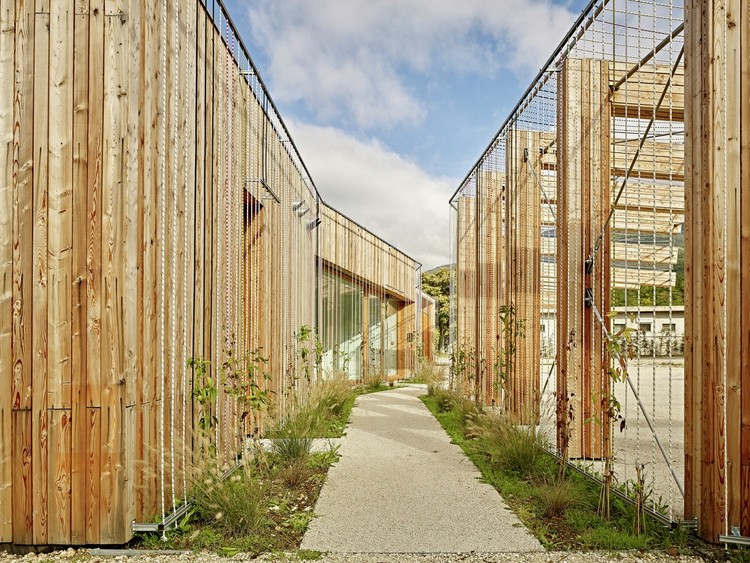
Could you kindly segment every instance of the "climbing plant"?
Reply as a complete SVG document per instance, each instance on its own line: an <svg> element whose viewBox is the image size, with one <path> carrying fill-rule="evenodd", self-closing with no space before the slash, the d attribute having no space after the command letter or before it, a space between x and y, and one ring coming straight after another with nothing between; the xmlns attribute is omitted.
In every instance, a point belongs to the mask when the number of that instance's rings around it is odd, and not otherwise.
<svg viewBox="0 0 750 563"><path fill-rule="evenodd" d="M525 331L526 319L517 319L514 305L501 305L499 309L500 331L500 339L495 368L496 380L496 385L502 392L505 398L505 405L506 411L510 411L510 400L512 392L512 376L514 371L517 342L518 338L525 338Z"/></svg>
<svg viewBox="0 0 750 563"><path fill-rule="evenodd" d="M217 420L212 411L212 407L218 395L218 389L210 373L210 361L199 357L192 357L188 359L188 367L193 370L195 377L192 394L198 407L198 426L202 433L207 433L216 424Z"/></svg>

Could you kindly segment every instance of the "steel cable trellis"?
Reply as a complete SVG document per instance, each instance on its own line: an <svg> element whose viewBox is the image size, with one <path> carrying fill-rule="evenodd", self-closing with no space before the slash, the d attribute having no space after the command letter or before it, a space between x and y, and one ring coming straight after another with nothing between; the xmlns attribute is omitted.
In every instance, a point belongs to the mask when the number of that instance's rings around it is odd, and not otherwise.
<svg viewBox="0 0 750 563"><path fill-rule="evenodd" d="M523 129L535 130L545 122L543 115L535 106L560 98L544 92L544 85L564 70L564 65L579 56L582 60L601 61L604 69L609 65L606 100L619 96L618 104L624 104L625 118L613 113L610 124L611 154L618 164L606 183L618 177L622 184L607 203L606 212L590 224L590 232L581 239L584 253L579 264L562 270L559 275L569 276L574 288L584 283L594 291L613 299L619 290L625 294L625 309L645 316L648 304L662 298L656 286L665 285L668 296L669 328L675 315L674 232L670 230L662 236L660 231L680 222L672 207L672 184L680 181L671 171L680 164L673 157L683 133L677 99L671 90L683 55L673 45L679 43L684 25L672 25L680 13L672 1L662 6L646 0L634 0L594 6L578 20L590 28L576 35L576 29L571 30L566 41L551 58L555 67L542 70L451 199L452 216L456 221L455 230L452 223L452 262L456 269L455 282L452 288L455 333L454 344L459 346L464 330L460 329L473 294L478 304L485 292L483 288L470 288L471 280L461 272L473 268L465 263L467 254L477 254L464 233L468 210L462 200L473 197L472 186L491 160L496 143ZM638 432L638 419L644 417L652 421L661 387L657 385L660 337L649 335L646 342L650 347L635 358L632 387L621 396L628 411L627 395L635 394L636 415L623 430L626 435L632 423ZM578 343L595 349L593 353L607 357L613 320L604 320L601 305L596 304L595 312L587 313L583 301L568 312L556 312L554 316L569 315L574 326L583 322L588 335ZM668 371L668 400L669 452L656 434L650 437L653 448L645 448L640 435L635 434L635 450L618 436L617 441L625 456L617 460L627 472L628 463L639 458L638 449L651 452L650 466L656 463L655 452L660 451L673 477L677 470L670 462L674 445L681 447L673 439L673 407L672 403L673 375L679 375L669 363ZM538 173L532 163L539 147L528 145L523 158L546 215L559 226L561 212L556 208L559 198L553 198L547 191L549 177L546 172ZM590 191L572 202L575 216L587 212L598 192ZM546 392L557 367L557 357L542 375L542 390ZM585 441L589 446L612 435L602 428L597 437L593 431L586 434ZM682 484L674 477L668 484L670 515L681 511L671 501L672 481L681 492ZM584 121L569 130L575 136L588 135L588 125ZM617 130L620 124L637 131L637 141ZM658 198L667 193L669 208L666 220ZM556 146L562 133L556 130L556 138L541 144L546 150ZM642 300L632 288L651 283ZM571 88L583 92L591 85L573 81ZM561 250L568 253L567 264L577 253L567 245ZM547 269L555 272L560 255L553 257ZM669 160L668 172L649 172L664 166L662 158ZM474 228L485 225L485 215L478 214ZM560 106L555 111L558 120L566 118L565 109ZM589 409L588 398L575 405L578 410ZM666 52L671 68L662 71L661 65ZM590 92L585 92L578 103L591 103ZM669 357L674 357L671 338L666 344ZM639 164L639 158L648 153L648 166ZM604 260L599 256L604 245L610 257ZM480 349L482 335L475 334L473 340ZM574 381L574 386L589 385L588 381ZM670 147L664 158L656 152ZM588 370L596 367L588 355ZM641 357L648 370L641 372ZM590 266L598 258L596 273ZM658 179L658 174L668 174L668 179ZM641 398L642 393L651 393L650 399ZM609 385L602 376L599 386ZM622 391L613 385L613 393Z"/></svg>

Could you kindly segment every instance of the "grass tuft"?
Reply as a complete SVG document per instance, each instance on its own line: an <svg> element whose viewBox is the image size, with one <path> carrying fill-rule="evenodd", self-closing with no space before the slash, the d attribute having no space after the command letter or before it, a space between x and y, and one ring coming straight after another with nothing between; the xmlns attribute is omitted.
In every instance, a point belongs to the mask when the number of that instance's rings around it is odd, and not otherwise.
<svg viewBox="0 0 750 563"><path fill-rule="evenodd" d="M257 478L243 466L237 470L227 478L222 480L219 468L212 467L195 481L192 498L194 514L198 520L208 523L215 532L230 538L236 538L246 535L254 535L268 525L269 521L263 497L264 491Z"/></svg>
<svg viewBox="0 0 750 563"><path fill-rule="evenodd" d="M227 476L227 467L217 467L208 448L199 450L206 456L197 455L194 466L188 469L186 477L191 486L190 494L191 510L179 524L178 529L167 533L167 541L163 542L159 534L143 534L137 544L144 548L210 550L227 557L243 551L253 556L265 552L293 551L299 547L303 534L314 516L313 509L329 467L339 458L336 449L320 453L310 453L313 439L340 436L347 422L356 396L348 380L332 378L310 393L306 405L291 416L274 426L267 436L275 439L275 450L267 455L260 449L247 452L243 463ZM309 552L309 559L315 559L315 553Z"/></svg>
<svg viewBox="0 0 750 563"><path fill-rule="evenodd" d="M576 472L569 472L565 478L559 480L557 460L544 450L545 443L530 428L520 427L502 416L482 412L470 402L453 392L433 385L422 399L455 443L460 446L481 472L484 480L496 488L511 508L546 547L557 549L585 549L630 550L657 548L683 552L696 549L695 540L686 541L684 531L667 531L650 520L646 535L636 536L632 533L633 506L622 502L613 502L612 518L608 521L597 516L600 489L594 483Z"/></svg>

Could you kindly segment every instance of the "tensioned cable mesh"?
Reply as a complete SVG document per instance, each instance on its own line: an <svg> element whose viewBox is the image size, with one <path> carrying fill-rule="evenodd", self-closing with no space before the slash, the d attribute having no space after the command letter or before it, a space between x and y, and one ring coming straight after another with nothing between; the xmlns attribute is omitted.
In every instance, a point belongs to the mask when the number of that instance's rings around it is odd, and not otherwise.
<svg viewBox="0 0 750 563"><path fill-rule="evenodd" d="M451 199L451 333L454 385L476 399L482 386L474 378L486 376L485 363L495 363L495 383L501 394L514 393L513 397L499 402L507 413L525 424L535 420L552 449L594 475L612 474L621 490L633 492L637 465L645 478L652 509L672 521L682 514L683 437L684 263L684 74L682 56L684 8L680 0L594 0L548 62ZM490 342L504 347L502 322L492 323L503 307L525 323L525 336L517 338L511 372L494 356ZM503 176L502 220L496 222L481 189L491 168ZM497 265L487 268L487 245L503 246Z"/></svg>

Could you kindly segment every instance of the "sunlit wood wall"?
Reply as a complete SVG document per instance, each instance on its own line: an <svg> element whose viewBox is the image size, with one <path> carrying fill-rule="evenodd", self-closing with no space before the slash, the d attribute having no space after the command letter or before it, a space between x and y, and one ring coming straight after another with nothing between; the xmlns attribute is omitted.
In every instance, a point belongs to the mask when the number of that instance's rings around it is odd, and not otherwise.
<svg viewBox="0 0 750 563"><path fill-rule="evenodd" d="M399 368L413 369L417 310L415 299L416 262L322 204L245 50L218 2L121 0L2 0L0 7L0 543L47 545L121 544L132 538L131 522L150 522L184 500L195 458L206 442L219 465L233 465L246 437L260 431L256 417L241 417L241 408L225 387L227 365L247 366L247 358L264 358L255 377L271 393L267 408L274 416L285 416L313 381L313 354L302 354L304 327L315 329L317 278L321 261L400 299ZM201 407L192 393L208 381L218 387L218 399ZM190 359L209 362L206 382L187 364ZM217 420L206 433L197 429L201 415Z"/></svg>

